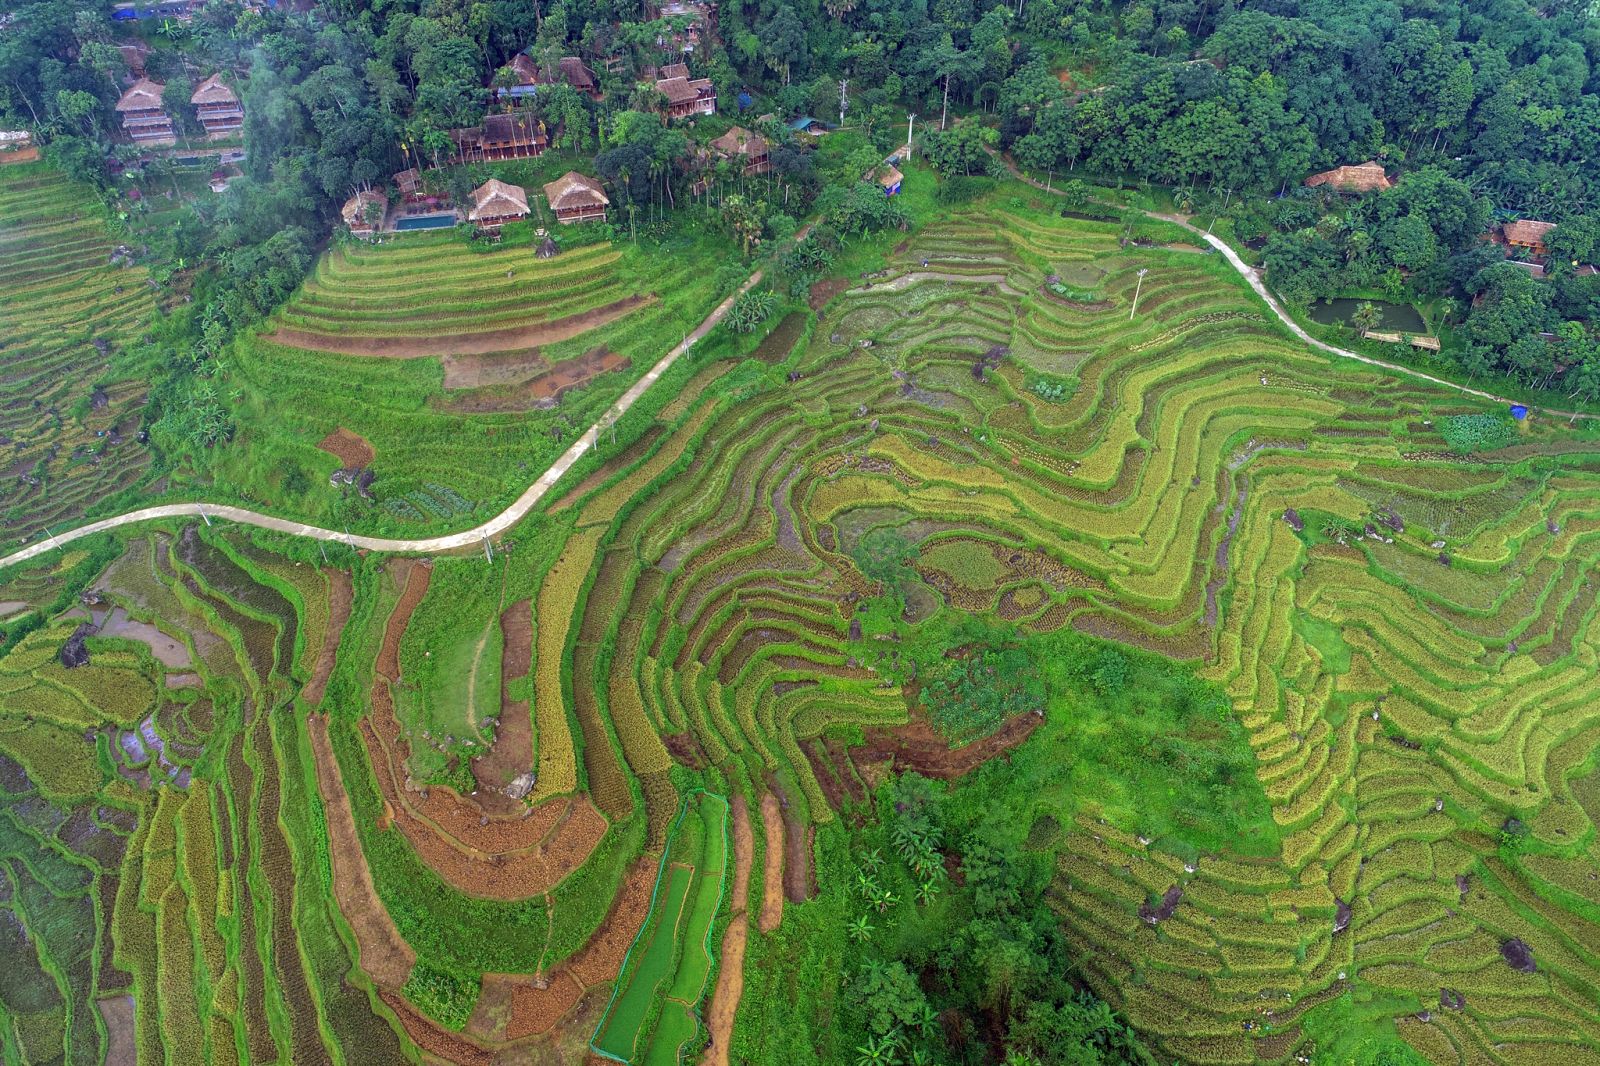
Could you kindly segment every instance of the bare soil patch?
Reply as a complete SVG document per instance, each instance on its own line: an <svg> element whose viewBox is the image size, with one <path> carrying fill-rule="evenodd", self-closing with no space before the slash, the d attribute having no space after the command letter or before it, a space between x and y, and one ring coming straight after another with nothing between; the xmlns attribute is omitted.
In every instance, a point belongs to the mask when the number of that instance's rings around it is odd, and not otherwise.
<svg viewBox="0 0 1600 1066"><path fill-rule="evenodd" d="M147 645L157 660L169 668L183 668L191 665L191 658L187 647L181 642L163 632L153 624L132 619L121 606L112 609L101 624L98 636L117 637L137 641Z"/></svg>
<svg viewBox="0 0 1600 1066"><path fill-rule="evenodd" d="M784 903L784 824L778 800L771 792L762 795L761 806L766 842L763 885L763 898L757 927L764 933L770 933L780 925Z"/></svg>
<svg viewBox="0 0 1600 1066"><path fill-rule="evenodd" d="M513 1041L550 1032L577 1003L585 990L570 972L563 970L552 975L544 988L536 987L525 977L511 989L510 1012L506 1028L506 1038Z"/></svg>
<svg viewBox="0 0 1600 1066"><path fill-rule="evenodd" d="M331 569L324 571L329 581L330 613L322 645L313 668L312 676L302 691L302 697L308 706L315 707L320 703L333 667L342 633L349 617L353 596L352 582L348 574L342 570Z"/></svg>
<svg viewBox="0 0 1600 1066"><path fill-rule="evenodd" d="M832 299L849 288L850 280L846 278L827 278L814 283L809 290L808 299L808 304L813 311L821 312Z"/></svg>
<svg viewBox="0 0 1600 1066"><path fill-rule="evenodd" d="M483 974L479 996L463 1032L472 1039L492 1044L502 1043L514 988L518 979L517 975Z"/></svg>
<svg viewBox="0 0 1600 1066"><path fill-rule="evenodd" d="M97 1006L107 1029L107 1050L103 1066L137 1066L137 1046L135 1038L135 1004L132 994L98 999Z"/></svg>
<svg viewBox="0 0 1600 1066"><path fill-rule="evenodd" d="M436 356L481 354L537 347L560 342L613 321L644 305L655 302L655 296L633 295L579 314L553 321L503 329L461 334L444 334L433 336L365 336L350 334L329 335L282 327L265 338L274 343L310 350L371 357L408 359Z"/></svg>
<svg viewBox="0 0 1600 1066"><path fill-rule="evenodd" d="M348 469L365 467L371 464L375 457L375 451L369 442L359 435L342 426L327 435L318 443L317 447L339 459L342 467Z"/></svg>
<svg viewBox="0 0 1600 1066"><path fill-rule="evenodd" d="M445 389L472 389L520 383L547 370L550 365L537 349L523 351L445 356L442 361Z"/></svg>
<svg viewBox="0 0 1600 1066"><path fill-rule="evenodd" d="M555 364L548 370L511 389L497 388L474 390L448 398L440 405L452 411L468 413L491 413L553 407L568 391L585 385L603 374L627 369L632 365L630 360L601 346L591 350L580 357Z"/></svg>
<svg viewBox="0 0 1600 1066"><path fill-rule="evenodd" d="M850 757L857 763L889 763L892 771L912 770L925 776L949 780L969 772L990 759L1004 754L1024 741L1043 720L1034 714L1022 714L1009 719L997 732L958 749L951 749L946 739L937 732L924 713L915 712L906 724L892 727L873 727L865 730L866 744L851 750Z"/></svg>
<svg viewBox="0 0 1600 1066"><path fill-rule="evenodd" d="M532 719L528 700L512 700L508 694L510 682L528 675L531 668L532 621L530 600L525 599L511 605L500 615L503 645L501 664L501 710L494 743L485 755L473 761L472 772L478 784L480 803L488 810L502 810L507 813L521 806L520 797L507 796L506 789L519 777L532 771L534 764Z"/></svg>
<svg viewBox="0 0 1600 1066"><path fill-rule="evenodd" d="M490 1052L440 1027L414 1010L397 992L381 991L380 996L398 1018L412 1041L427 1054L461 1066L490 1066L494 1058Z"/></svg>
<svg viewBox="0 0 1600 1066"><path fill-rule="evenodd" d="M814 872L812 868L812 835L807 826L800 822L798 814L789 802L786 794L773 776L768 774L768 787L776 797L776 804L782 820L785 851L783 875L783 890L788 901L798 903L808 901L815 893ZM764 802L763 811L767 809Z"/></svg>
<svg viewBox="0 0 1600 1066"><path fill-rule="evenodd" d="M805 317L799 312L791 312L766 336L752 353L752 357L767 363L780 363L789 356L802 333L806 323Z"/></svg>
<svg viewBox="0 0 1600 1066"><path fill-rule="evenodd" d="M399 933L377 893L366 864L352 810L330 742L326 715L311 715L307 721L317 779L326 814L335 897L340 910L357 940L360 965L380 987L399 989L407 979L415 962L415 952Z"/></svg>
<svg viewBox="0 0 1600 1066"><path fill-rule="evenodd" d="M754 849L754 839L745 797L740 793L731 800L735 857L733 892L731 899L732 916L724 935L719 973L706 1016L710 1039L701 1061L703 1066L729 1066L731 1038L738 1005L742 996L744 955L748 938L748 889Z"/></svg>

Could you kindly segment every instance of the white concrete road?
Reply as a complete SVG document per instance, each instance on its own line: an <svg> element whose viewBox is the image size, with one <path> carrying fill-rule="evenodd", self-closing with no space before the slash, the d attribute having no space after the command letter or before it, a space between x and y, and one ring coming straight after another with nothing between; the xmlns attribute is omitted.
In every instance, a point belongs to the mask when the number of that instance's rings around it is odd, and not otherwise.
<svg viewBox="0 0 1600 1066"><path fill-rule="evenodd" d="M323 541L349 544L355 547L383 552L429 554L476 547L508 529L525 516L598 441L600 433L624 414L685 353L722 321L737 297L760 282L763 273L759 269L626 392L505 510L477 527L457 533L428 538L402 539L347 534L230 505L199 503L178 503L147 507L46 536L38 542L0 558L0 567L25 561L89 535L148 521L178 517L197 517L209 520L221 519ZM809 226L795 235L798 241L809 231Z"/></svg>

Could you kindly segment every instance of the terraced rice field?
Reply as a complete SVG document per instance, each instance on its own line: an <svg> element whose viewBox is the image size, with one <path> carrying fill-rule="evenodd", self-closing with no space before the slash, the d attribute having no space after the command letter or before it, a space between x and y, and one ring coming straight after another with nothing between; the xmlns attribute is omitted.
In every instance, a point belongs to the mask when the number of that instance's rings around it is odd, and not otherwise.
<svg viewBox="0 0 1600 1066"><path fill-rule="evenodd" d="M144 386L118 363L118 355L143 327L155 305L144 269L110 262L115 245L105 226L104 211L92 188L71 182L41 164L12 165L0 171L0 341L4 373L0 381L0 542L9 547L40 537L47 526L75 523L105 498L137 482L151 457L137 438Z"/></svg>
<svg viewBox="0 0 1600 1066"><path fill-rule="evenodd" d="M1513 447L1465 460L1447 454L1438 426L1472 407L1456 396L1325 359L1287 340L1227 268L1190 249L1120 247L1110 226L1052 218L1003 194L911 235L884 276L839 295L796 351L687 365L670 403L610 462L578 469L495 555L420 562L339 557L352 582L216 531L158 532L133 542L97 585L111 605L183 637L191 662L159 668L125 644L91 642L91 667L50 665L76 622L53 620L0 660L1 905L30 930L61 900L77 908L73 945L20 950L49 980L0 984L10 1039L45 1048L75 1044L92 1000L132 988L141 1049L185 1061L317 1061L333 1041L347 1061L394 1061L413 1044L452 1061L582 1054L592 1035L618 1059L671 1063L697 1050L695 1006L713 974L690 949L741 906L709 895L715 816L673 837L685 796L742 794L760 822L763 922L749 936L758 961L770 911L811 894L809 832L867 793L883 759L948 776L1031 736L1031 715L956 753L907 718L912 694L883 680L871 627L880 589L862 562L885 529L908 547L904 625L947 611L1001 619L1032 632L1071 627L1187 662L1224 689L1249 738L1276 832L1248 846L1189 853L1146 835L1137 798L1109 790L1029 815L1064 841L1050 894L1089 982L1169 1059L1200 1063L1290 1062L1307 1044L1304 1013L1348 990L1391 1008L1400 1034L1434 1063L1584 1062L1600 1041L1600 844L1594 569L1600 550L1594 442L1559 425L1533 424ZM493 662L498 640L498 722L446 746L405 702L439 686L420 662ZM406 977L421 962L470 989L471 1015L458 1032L430 1020L459 1012ZM55 820L119 823L93 863L75 859ZM49 603L64 577L23 574L0 594L23 603ZM38 690L53 702L28 730L7 693ZM173 773L136 735L151 713ZM60 856L60 872L20 859L42 844ZM522 796L506 791L517 770L537 774ZM1092 298L1058 297L1051 274ZM316 708L299 687L321 672Z"/></svg>
<svg viewBox="0 0 1600 1066"><path fill-rule="evenodd" d="M347 495L357 501L347 517L357 528L456 528L463 518L496 513L615 398L721 299L692 241L656 247L593 245L540 261L528 246L479 251L452 232L335 247L320 261L313 275L259 335L241 340L233 370L243 394L237 442L217 458L222 485L285 510L327 518ZM318 446L340 428L362 436L372 450L370 498L327 481L347 461Z"/></svg>

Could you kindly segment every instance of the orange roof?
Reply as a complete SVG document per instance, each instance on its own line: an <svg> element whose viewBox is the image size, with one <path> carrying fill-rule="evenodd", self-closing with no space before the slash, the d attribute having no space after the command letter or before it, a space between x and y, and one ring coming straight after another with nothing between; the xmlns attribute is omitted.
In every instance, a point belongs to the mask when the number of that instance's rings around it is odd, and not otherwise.
<svg viewBox="0 0 1600 1066"><path fill-rule="evenodd" d="M1391 188L1393 184L1386 175L1382 166L1375 161L1370 161L1357 165L1346 165L1313 175L1304 182L1307 187L1330 185L1342 191L1364 192L1379 191Z"/></svg>

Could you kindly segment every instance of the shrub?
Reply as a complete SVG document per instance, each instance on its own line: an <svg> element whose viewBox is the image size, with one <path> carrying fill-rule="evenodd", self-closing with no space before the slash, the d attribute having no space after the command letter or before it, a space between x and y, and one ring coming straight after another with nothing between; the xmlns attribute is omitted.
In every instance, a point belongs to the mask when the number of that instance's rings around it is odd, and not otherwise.
<svg viewBox="0 0 1600 1066"><path fill-rule="evenodd" d="M1444 420L1441 432L1449 448L1460 455L1504 447L1514 439L1516 432L1514 422L1507 416L1495 414L1452 415Z"/></svg>
<svg viewBox="0 0 1600 1066"><path fill-rule="evenodd" d="M418 960L402 990L407 999L425 1014L451 1030L459 1031L464 1028L472 1013L479 991L479 980L441 969L423 960Z"/></svg>

